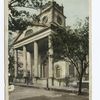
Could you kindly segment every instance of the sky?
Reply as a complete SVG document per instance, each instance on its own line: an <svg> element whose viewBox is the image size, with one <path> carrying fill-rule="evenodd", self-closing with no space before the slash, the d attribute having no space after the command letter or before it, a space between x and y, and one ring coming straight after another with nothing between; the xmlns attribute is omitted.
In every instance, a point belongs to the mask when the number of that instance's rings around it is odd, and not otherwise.
<svg viewBox="0 0 100 100"><path fill-rule="evenodd" d="M66 22L67 25L71 25L75 24L77 20L82 19L83 21L85 17L89 16L89 0L54 0L57 1L60 5L63 4L64 8L64 13L66 17L67 17Z"/></svg>

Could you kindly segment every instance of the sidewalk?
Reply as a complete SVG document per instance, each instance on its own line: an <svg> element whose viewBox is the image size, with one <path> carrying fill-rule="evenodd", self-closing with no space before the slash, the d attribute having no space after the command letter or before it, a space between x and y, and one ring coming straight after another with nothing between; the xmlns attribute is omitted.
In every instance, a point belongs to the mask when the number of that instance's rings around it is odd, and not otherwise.
<svg viewBox="0 0 100 100"><path fill-rule="evenodd" d="M9 94L9 100L89 100L89 96L87 95L88 96L84 95L79 95L72 93L63 92L53 91L49 91L45 89L33 88L22 86L24 87L20 86L15 86L15 90Z"/></svg>
<svg viewBox="0 0 100 100"><path fill-rule="evenodd" d="M68 87L60 87L54 86L50 86L48 89L49 90L58 91L63 92L74 93L78 93L78 88ZM29 87L42 89L41 88L47 89L47 88L47 87L42 85L36 84L27 84L29 85L22 83L17 83L13 84L16 86ZM82 91L85 95L89 95L89 90L87 89L82 89Z"/></svg>

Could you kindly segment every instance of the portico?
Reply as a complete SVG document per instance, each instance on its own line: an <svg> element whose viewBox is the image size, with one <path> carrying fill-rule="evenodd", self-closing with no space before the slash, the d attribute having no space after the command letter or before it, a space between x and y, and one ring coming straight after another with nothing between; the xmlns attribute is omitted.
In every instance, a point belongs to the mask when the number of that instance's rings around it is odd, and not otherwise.
<svg viewBox="0 0 100 100"><path fill-rule="evenodd" d="M27 38L25 40L16 42L14 46L15 62L16 62L15 65L15 77L17 77L18 73L18 52L19 50L22 54L22 57L23 61L22 59L23 66L22 71L23 69L23 76L25 76L27 72L28 71L29 71L32 79L33 83L36 82L36 79L39 78L47 80L45 79L49 78L47 79L52 78L53 60L52 56L53 54L53 50L51 41L51 37L50 34L52 34L52 31L48 29L46 33L46 31L40 34L36 34L36 36ZM41 34L41 38L40 36ZM35 37L37 38L34 38Z"/></svg>

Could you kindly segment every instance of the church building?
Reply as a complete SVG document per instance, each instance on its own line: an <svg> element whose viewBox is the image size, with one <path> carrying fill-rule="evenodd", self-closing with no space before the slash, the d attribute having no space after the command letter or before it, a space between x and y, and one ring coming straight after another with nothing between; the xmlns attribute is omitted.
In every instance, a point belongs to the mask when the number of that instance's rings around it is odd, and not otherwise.
<svg viewBox="0 0 100 100"><path fill-rule="evenodd" d="M57 31L53 30L56 27L66 28L66 17L64 14L64 8L61 4L61 6L54 1L50 1L44 5L41 9L39 16L38 14L39 19L40 20L31 27L29 27L22 33L18 34L14 42L14 49L15 67L15 78L16 76L17 78L21 71L22 73L22 77L26 76L27 72L31 73L30 74L31 79L32 83L38 85L42 87L62 86L66 86L66 82L64 80L65 78L70 76L75 77L77 74L77 72L73 65L68 62L66 62L62 60L60 60L56 62L53 61L53 48L51 40L51 34L55 33ZM21 67L18 67L19 66ZM62 80L64 81L61 81Z"/></svg>

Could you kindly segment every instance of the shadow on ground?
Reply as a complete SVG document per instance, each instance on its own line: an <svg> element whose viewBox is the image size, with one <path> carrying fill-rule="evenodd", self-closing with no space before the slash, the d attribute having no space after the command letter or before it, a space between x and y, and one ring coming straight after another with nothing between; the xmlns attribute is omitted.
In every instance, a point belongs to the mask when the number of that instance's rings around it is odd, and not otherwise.
<svg viewBox="0 0 100 100"><path fill-rule="evenodd" d="M71 96L65 95L58 97L51 97L41 96L33 97L22 99L19 100L90 100L87 98L85 98L81 96L73 96L69 95Z"/></svg>
<svg viewBox="0 0 100 100"><path fill-rule="evenodd" d="M24 87L15 86L15 90L14 91L10 93L9 98L9 100L89 100L89 96L84 94L82 95L78 95L74 93L61 92L59 91L60 92L56 91L50 91L43 89L38 89L34 88Z"/></svg>

